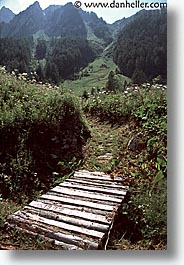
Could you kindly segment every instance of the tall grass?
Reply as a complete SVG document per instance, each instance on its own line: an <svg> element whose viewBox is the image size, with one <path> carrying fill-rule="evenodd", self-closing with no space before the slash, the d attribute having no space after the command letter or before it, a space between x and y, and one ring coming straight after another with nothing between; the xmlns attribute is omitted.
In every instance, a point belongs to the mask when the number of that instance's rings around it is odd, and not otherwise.
<svg viewBox="0 0 184 265"><path fill-rule="evenodd" d="M50 177L52 172L57 169L57 164L60 160L71 159L81 155L81 147L87 135L87 129L84 123L78 101L72 96L66 93L63 94L62 90L29 84L28 82L20 81L8 74L0 71L0 134L1 140L0 163L0 192L5 197L14 196L20 192L29 193L35 189L40 189L48 187L51 181ZM76 143L75 150L63 150L62 148L66 139L72 140L75 139Z"/></svg>

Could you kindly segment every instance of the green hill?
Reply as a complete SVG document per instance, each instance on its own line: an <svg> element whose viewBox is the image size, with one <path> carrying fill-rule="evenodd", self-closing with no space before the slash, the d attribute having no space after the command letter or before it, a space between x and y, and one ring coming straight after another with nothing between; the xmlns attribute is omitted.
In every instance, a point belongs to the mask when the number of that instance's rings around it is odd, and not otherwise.
<svg viewBox="0 0 184 265"><path fill-rule="evenodd" d="M69 90L73 92L78 96L82 96L83 92L86 91L87 93L91 93L91 90L94 89L99 91L103 91L106 85L108 78L109 73L110 71L114 71L117 67L111 58L101 56L91 63L79 73L79 78L76 80L68 80L64 81L63 86L64 89ZM122 75L118 75L118 79L122 84L123 86L125 79L128 83L132 80Z"/></svg>

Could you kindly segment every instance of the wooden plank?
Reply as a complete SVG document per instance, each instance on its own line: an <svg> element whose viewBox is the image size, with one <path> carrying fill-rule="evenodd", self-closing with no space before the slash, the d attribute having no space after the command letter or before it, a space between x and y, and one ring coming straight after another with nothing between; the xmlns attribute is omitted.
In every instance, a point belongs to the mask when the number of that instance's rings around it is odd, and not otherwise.
<svg viewBox="0 0 184 265"><path fill-rule="evenodd" d="M84 249L80 247L75 245L64 243L64 242L53 239L50 238L43 235L38 234L32 231L28 230L24 228L22 228L12 224L9 224L9 228L10 227L13 229L15 229L24 234L31 236L35 238L36 236L39 239L44 240L44 241L57 246L63 250L82 250Z"/></svg>
<svg viewBox="0 0 184 265"><path fill-rule="evenodd" d="M60 240L61 240L65 242L65 241L76 245L86 249L98 249L99 244L98 243L94 241L90 241L83 238L78 237L71 234L72 235L61 234L63 233L58 232L54 234L56 235L55 236L59 238L59 240L58 242L62 242Z"/></svg>
<svg viewBox="0 0 184 265"><path fill-rule="evenodd" d="M44 195L42 195L41 198L44 198L50 200L59 201L63 203L69 203L75 205L83 206L92 208L99 209L107 211L113 211L114 207L111 205L107 205L96 203L91 202L87 201L77 200L79 199L68 198L61 196L57 196L46 194Z"/></svg>
<svg viewBox="0 0 184 265"><path fill-rule="evenodd" d="M112 180L111 176L110 175L103 172L94 171L92 172L84 170L78 170L80 171L76 171L74 174L74 176L77 175L82 175L80 176L84 175L88 176L99 177L99 180L110 180L108 179ZM114 180L116 180L122 182L123 178L122 180L122 177L115 176Z"/></svg>
<svg viewBox="0 0 184 265"><path fill-rule="evenodd" d="M106 232L108 230L109 226L109 225L100 224L96 222L87 220L81 219L78 217L73 217L64 215L57 213L57 214L50 212L47 211L43 209L42 210L38 209L37 210L31 207L27 206L25 207L24 208L24 212L38 215L42 217L44 217L48 219L60 221L70 224L82 227L86 227L86 228L102 232Z"/></svg>
<svg viewBox="0 0 184 265"><path fill-rule="evenodd" d="M107 205L114 206L117 204L114 202L108 201L104 201L93 198L94 199L86 197L85 196L81 197L83 196L78 196L74 195L74 197L71 193L71 195L63 194L60 193L55 191L50 191L46 194L55 196L60 197L61 197L69 199L72 199L84 201L85 203L87 202L91 202L103 205Z"/></svg>
<svg viewBox="0 0 184 265"><path fill-rule="evenodd" d="M98 249L98 241L91 239L84 238L71 234L72 233L69 234L61 232L57 232L52 229L52 227L49 227L43 224L39 224L38 222L33 222L31 226L29 221L21 218L22 217L16 218L13 217L10 221L9 226L13 228L21 231L39 238L41 238L49 242L55 243L55 240L62 243L66 243L70 245L74 245L78 247L79 249L82 248L82 249L86 248L94 250L94 249Z"/></svg>
<svg viewBox="0 0 184 265"><path fill-rule="evenodd" d="M74 184L72 183L76 181L74 180L70 180L68 179L67 181L59 184L60 187L72 187L78 189L93 191L96 191L101 192L105 194L110 194L118 197L119 198L123 199L127 192L124 190L118 190L107 188L101 187L103 188L97 187L96 187L94 183L93 187L91 186L87 186L87 182L85 187L82 182L80 185L80 181L76 180L77 184Z"/></svg>
<svg viewBox="0 0 184 265"><path fill-rule="evenodd" d="M86 220L95 221L99 221L97 222L103 223L108 225L110 223L105 216L98 214L91 213L83 211L81 211L64 207L65 206L55 206L52 204L48 204L43 202L37 201L33 201L29 204L31 208L32 207L33 207L39 210L41 210L43 209L47 211L57 213L64 214L70 216L82 218Z"/></svg>
<svg viewBox="0 0 184 265"><path fill-rule="evenodd" d="M103 176L94 175L87 173L75 172L74 175L74 179L75 177L80 178L91 179L104 181L105 180L113 182L123 183L121 182L123 181L122 178L118 177L116 177L113 179L111 179L110 175L105 176L101 175Z"/></svg>
<svg viewBox="0 0 184 265"><path fill-rule="evenodd" d="M24 211L19 211L14 215L14 219L15 217L19 218L20 217L25 219L26 220L34 221L38 222L43 223L46 225L48 225L63 229L68 231L72 231L97 238L103 238L104 234L105 233L101 232L85 228L74 225L72 225L59 221L48 219L44 217L39 216L35 214L27 213Z"/></svg>
<svg viewBox="0 0 184 265"><path fill-rule="evenodd" d="M90 185L94 186L98 186L102 188L104 188L102 187L109 189L107 188L113 189L113 188L119 191L124 190L128 190L129 187L127 186L123 186L122 184L116 183L109 181L102 181L104 182L97 180L88 180L90 179L85 180L83 179L69 178L65 180L66 181L61 183L69 182L67 181L72 182L77 182L82 184L92 186Z"/></svg>
<svg viewBox="0 0 184 265"><path fill-rule="evenodd" d="M58 184L67 183L69 183L78 184L82 186L102 188L105 190L107 189L112 190L110 189L121 192L123 191L127 191L129 187L125 186L121 185L123 184L118 184L110 182L107 183L99 181L92 180L88 179L72 178L69 178L62 182Z"/></svg>
<svg viewBox="0 0 184 265"><path fill-rule="evenodd" d="M76 171L76 173L81 173L93 175L100 176L109 176L109 175L103 172L95 171L90 171L83 169L81 170Z"/></svg>
<svg viewBox="0 0 184 265"><path fill-rule="evenodd" d="M85 192L80 190L80 191L73 188L65 188L57 186L51 190L51 192L54 191L59 193L60 194L66 194L70 196L72 195L73 196L85 197L91 199L106 201L108 201L116 203L121 203L122 199L120 199L113 197L108 196L104 194L102 195L100 195L95 192L85 191Z"/></svg>
<svg viewBox="0 0 184 265"><path fill-rule="evenodd" d="M14 246L9 243L10 244L2 243L0 241L0 250L24 250L24 249L17 246Z"/></svg>
<svg viewBox="0 0 184 265"><path fill-rule="evenodd" d="M61 201L48 200L50 199L42 198L40 197L37 201L49 204L51 205L51 204L57 207L58 205L59 207L64 206L66 208L74 210L77 210L83 212L91 213L100 215L105 216L109 214L109 211L106 211L101 209L91 208L86 206L76 205L71 204L66 202L62 203Z"/></svg>
<svg viewBox="0 0 184 265"><path fill-rule="evenodd" d="M59 241L55 240L54 243L55 245L60 247L60 246L65 250L83 250L83 249L74 245L72 245Z"/></svg>

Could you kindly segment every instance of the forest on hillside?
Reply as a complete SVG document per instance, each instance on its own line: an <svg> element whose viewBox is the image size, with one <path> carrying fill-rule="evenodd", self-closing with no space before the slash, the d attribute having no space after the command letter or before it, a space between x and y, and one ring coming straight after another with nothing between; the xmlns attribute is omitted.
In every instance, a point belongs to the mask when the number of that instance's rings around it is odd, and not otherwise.
<svg viewBox="0 0 184 265"><path fill-rule="evenodd" d="M62 80L67 78L71 79L75 76L73 75L97 57L95 53L89 44L87 40L80 38L73 38L75 37L67 38L63 37L58 39L56 38L52 38L51 41L42 40L38 40L36 44L32 38L20 38L22 39L7 38L1 39L0 46L0 59L1 65L6 67L9 72L14 71L16 68L18 73L27 73L31 78L31 72L36 72L36 77L37 81L45 81L58 84Z"/></svg>
<svg viewBox="0 0 184 265"><path fill-rule="evenodd" d="M0 62L1 66L5 66L6 68L9 72L13 71L17 69L19 73L28 73L30 72L30 68L32 56L32 52L33 40L32 38L27 39L23 39L5 38L6 39L1 39L0 44Z"/></svg>
<svg viewBox="0 0 184 265"><path fill-rule="evenodd" d="M120 31L114 50L113 57L115 62L118 66L121 72L126 76L130 78L136 83L141 83L147 80L150 80L159 75L161 75L165 81L167 77L167 12L164 8L163 10L146 11L144 10L140 12L135 15L134 20L132 20Z"/></svg>

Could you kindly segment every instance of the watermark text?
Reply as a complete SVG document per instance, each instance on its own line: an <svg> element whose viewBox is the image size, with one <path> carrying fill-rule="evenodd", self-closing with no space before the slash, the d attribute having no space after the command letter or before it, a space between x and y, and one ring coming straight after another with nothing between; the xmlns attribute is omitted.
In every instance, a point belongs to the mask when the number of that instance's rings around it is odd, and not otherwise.
<svg viewBox="0 0 184 265"><path fill-rule="evenodd" d="M83 2L79 0L78 0L73 3L73 5L77 8L81 8L82 6L88 8L127 8L148 9L156 9L167 8L167 4L166 2L160 3L162 2L145 2L138 0L133 1L131 2L127 0L123 1L117 1L115 0L107 2Z"/></svg>

